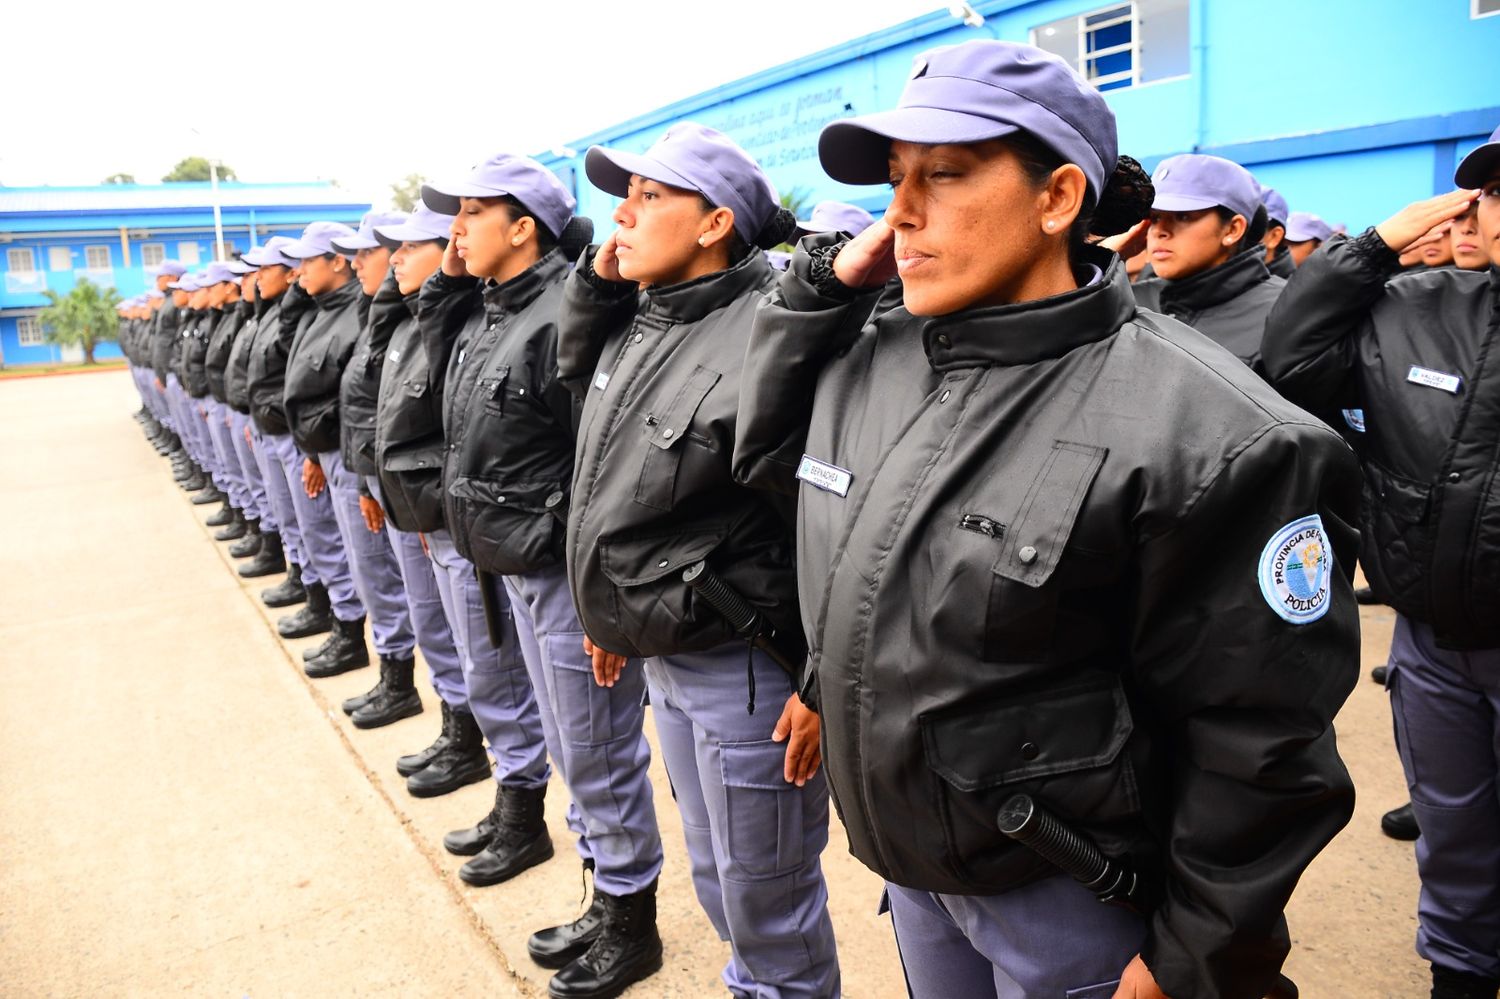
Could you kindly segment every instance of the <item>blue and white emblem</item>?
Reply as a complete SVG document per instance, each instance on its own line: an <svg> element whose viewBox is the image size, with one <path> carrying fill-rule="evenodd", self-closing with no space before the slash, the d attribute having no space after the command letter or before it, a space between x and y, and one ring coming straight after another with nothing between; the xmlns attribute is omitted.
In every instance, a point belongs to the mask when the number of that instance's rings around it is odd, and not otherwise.
<svg viewBox="0 0 1500 999"><path fill-rule="evenodd" d="M1301 625L1318 620L1327 612L1330 601L1333 557L1320 516L1311 515L1292 522L1277 531L1264 548L1259 561L1258 576L1262 594L1273 610L1290 624Z"/></svg>
<svg viewBox="0 0 1500 999"><path fill-rule="evenodd" d="M1360 433L1366 433L1366 426L1364 413L1363 409L1356 408L1352 409L1343 409L1342 414L1348 426L1353 430Z"/></svg>

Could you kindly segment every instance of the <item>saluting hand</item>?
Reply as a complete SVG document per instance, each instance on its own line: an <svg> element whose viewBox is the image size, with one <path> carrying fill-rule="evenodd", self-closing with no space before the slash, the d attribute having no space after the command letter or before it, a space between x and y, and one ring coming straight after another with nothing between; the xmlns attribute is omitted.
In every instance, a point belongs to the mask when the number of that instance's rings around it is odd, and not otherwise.
<svg viewBox="0 0 1500 999"><path fill-rule="evenodd" d="M326 477L322 468L309 459L304 459L303 478L304 489L308 498L316 498L326 486Z"/></svg>
<svg viewBox="0 0 1500 999"><path fill-rule="evenodd" d="M1137 255L1146 249L1151 220L1145 219L1126 231L1100 240L1099 245L1114 252L1123 260L1127 260Z"/></svg>
<svg viewBox="0 0 1500 999"><path fill-rule="evenodd" d="M1161 990L1149 969L1138 954L1127 966L1122 975L1121 981L1114 994L1113 999L1170 999L1167 995Z"/></svg>
<svg viewBox="0 0 1500 999"><path fill-rule="evenodd" d="M898 274L894 248L895 230L882 221L878 221L847 242L836 256L833 266L835 275L842 284L851 289L880 287Z"/></svg>
<svg viewBox="0 0 1500 999"><path fill-rule="evenodd" d="M361 512L368 530L372 533L380 533L384 525L385 518L383 510L379 503L371 497L360 496L359 501Z"/></svg>
<svg viewBox="0 0 1500 999"><path fill-rule="evenodd" d="M1452 192L1429 199L1412 203L1376 227L1376 231L1391 250L1401 253L1436 227L1466 213L1470 205L1483 193L1475 189Z"/></svg>
<svg viewBox="0 0 1500 999"><path fill-rule="evenodd" d="M594 272L603 280L616 282L624 280L620 273L618 258L616 251L617 243L617 234L612 234L597 250L592 264Z"/></svg>
<svg viewBox="0 0 1500 999"><path fill-rule="evenodd" d="M441 269L444 274L453 277L462 277L468 274L463 258L458 255L456 241L450 238L442 256Z"/></svg>
<svg viewBox="0 0 1500 999"><path fill-rule="evenodd" d="M821 764L820 735L820 716L802 703L795 691L787 701L772 734L773 742L788 741L784 770L784 779L800 788L815 776Z"/></svg>
<svg viewBox="0 0 1500 999"><path fill-rule="evenodd" d="M586 634L583 640L584 651L591 656L596 683L599 686L608 688L613 686L620 676L626 663L626 657L608 651L596 645Z"/></svg>

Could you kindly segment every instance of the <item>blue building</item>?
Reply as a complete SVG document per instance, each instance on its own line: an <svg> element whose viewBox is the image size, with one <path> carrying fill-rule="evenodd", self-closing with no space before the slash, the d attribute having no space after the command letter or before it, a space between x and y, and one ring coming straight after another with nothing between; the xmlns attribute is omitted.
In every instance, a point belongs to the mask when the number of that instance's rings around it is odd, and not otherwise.
<svg viewBox="0 0 1500 999"><path fill-rule="evenodd" d="M0 366L71 359L66 352L43 342L37 314L47 303L44 291L67 293L81 277L117 289L123 298L142 292L154 282L145 270L167 259L179 259L191 269L216 258L212 186L207 182L154 185L105 185L90 187L0 187ZM327 219L355 224L370 206L327 183L271 184L220 183L218 191L225 255L246 250L275 234L297 234L308 222ZM104 343L95 358L119 357L118 346Z"/></svg>
<svg viewBox="0 0 1500 999"><path fill-rule="evenodd" d="M615 200L591 187L583 175L582 154L593 143L643 151L674 121L691 119L723 130L759 159L781 192L852 201L878 213L889 200L884 188L848 187L829 180L817 164L818 131L830 120L893 107L918 53L933 46L989 37L1036 44L1066 58L1104 92L1117 115L1121 147L1149 169L1169 154L1193 151L1233 158L1286 196L1293 210L1311 211L1356 230L1382 220L1409 202L1451 189L1454 164L1500 124L1500 91L1494 84L1495 55L1500 52L1500 0L974 0L968 24L962 8L924 16L659 109L576 141L542 159L574 187L581 209L606 231Z"/></svg>

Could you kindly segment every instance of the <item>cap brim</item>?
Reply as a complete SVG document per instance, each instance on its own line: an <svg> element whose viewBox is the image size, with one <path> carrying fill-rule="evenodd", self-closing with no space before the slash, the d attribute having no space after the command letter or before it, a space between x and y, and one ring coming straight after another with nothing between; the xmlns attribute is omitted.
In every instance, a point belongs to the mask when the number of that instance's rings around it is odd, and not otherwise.
<svg viewBox="0 0 1500 999"><path fill-rule="evenodd" d="M1218 207L1221 203L1212 197L1194 196L1182 194L1165 194L1158 192L1155 197L1151 206L1153 210L1172 212L1188 212L1199 211Z"/></svg>
<svg viewBox="0 0 1500 999"><path fill-rule="evenodd" d="M407 222L375 227L373 231L376 239L385 247L392 250L399 248L404 242L427 242L448 238L448 232L436 235L420 227Z"/></svg>
<svg viewBox="0 0 1500 999"><path fill-rule="evenodd" d="M251 263L242 257L240 261L232 261L226 265L234 274L242 276L252 273L259 269L259 265Z"/></svg>
<svg viewBox="0 0 1500 999"><path fill-rule="evenodd" d="M821 164L830 177L843 183L861 185L889 182L889 146L895 140L925 145L969 144L1003 137L1021 131L1018 125L956 111L921 107L907 107L834 122L825 127L819 137L818 148Z"/></svg>
<svg viewBox="0 0 1500 999"><path fill-rule="evenodd" d="M351 256L361 250L374 249L381 245L377 239L356 236L347 238L337 238L329 241L336 251Z"/></svg>
<svg viewBox="0 0 1500 999"><path fill-rule="evenodd" d="M291 244L281 248L280 253L284 256L296 260L304 260L322 256L326 253L335 251L331 249L326 251L319 248L308 246L300 241L296 241Z"/></svg>
<svg viewBox="0 0 1500 999"><path fill-rule="evenodd" d="M594 146L589 149L585 158L585 170L587 178L597 188L616 197L623 198L628 197L630 176L637 176L682 189L693 191L699 190L691 181L659 162L643 155L620 150Z"/></svg>
<svg viewBox="0 0 1500 999"><path fill-rule="evenodd" d="M440 186L429 184L423 186L421 192L422 201L430 209L439 214L452 216L458 214L461 198L491 198L505 196L511 192L496 188L481 186L462 181L457 182L445 182Z"/></svg>
<svg viewBox="0 0 1500 999"><path fill-rule="evenodd" d="M1500 172L1500 142L1491 142L1482 145L1471 151L1460 163L1454 174L1455 184L1460 188L1474 189L1480 187Z"/></svg>

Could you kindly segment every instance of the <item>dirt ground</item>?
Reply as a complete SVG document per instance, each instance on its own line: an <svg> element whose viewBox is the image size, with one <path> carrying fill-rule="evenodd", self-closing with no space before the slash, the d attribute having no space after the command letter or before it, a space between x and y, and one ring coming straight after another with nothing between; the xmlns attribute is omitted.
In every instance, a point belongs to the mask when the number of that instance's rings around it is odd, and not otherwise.
<svg viewBox="0 0 1500 999"><path fill-rule="evenodd" d="M471 824L488 810L494 792L486 783L426 802L407 796L394 757L425 746L438 731L437 701L418 670L426 712L375 732L356 731L336 705L374 683L373 667L319 682L301 675L300 651L315 640L283 643L256 595L269 581L242 582L202 521L212 508L192 508L130 418L135 394L124 372L95 377L26 379L0 385L0 741L0 994L15 996L545 995L546 972L532 965L523 949L528 932L575 916L582 896L581 872L562 818L567 793L555 780L548 813L558 857L503 886L471 890L455 877L460 861L441 850L442 833ZM1309 870L1289 907L1294 949L1287 969L1308 998L1425 996L1426 969L1413 952L1417 885L1411 847L1380 835L1379 816L1406 799L1384 691L1362 679L1337 721L1341 748L1360 793L1355 820ZM658 759L651 768L667 854L659 904L667 966L629 996L694 997L724 994L717 977L727 953L693 900L677 815ZM847 996L861 999L905 994L888 923L876 914L880 882L849 856L836 823L825 862ZM1364 669L1383 662L1394 618L1385 608L1365 608Z"/></svg>

